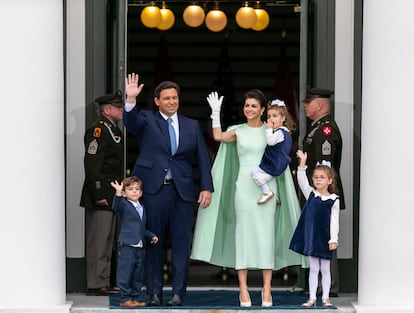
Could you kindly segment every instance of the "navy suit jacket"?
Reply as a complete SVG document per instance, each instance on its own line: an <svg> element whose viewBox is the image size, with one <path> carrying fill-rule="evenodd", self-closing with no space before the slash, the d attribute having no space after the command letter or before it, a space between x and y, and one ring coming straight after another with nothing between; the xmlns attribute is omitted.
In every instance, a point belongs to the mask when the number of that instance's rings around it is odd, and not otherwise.
<svg viewBox="0 0 414 313"><path fill-rule="evenodd" d="M118 242L124 245L137 245L141 240L145 246L145 238L149 240L156 235L146 229L146 215L144 206L143 208L143 215L142 220L133 204L124 197L115 195L113 203L113 209L119 217L121 224L121 228L119 233Z"/></svg>
<svg viewBox="0 0 414 313"><path fill-rule="evenodd" d="M135 136L140 151L131 174L140 178L143 182L143 188L145 193L154 194L159 190L170 167L177 191L182 199L186 201L195 201L195 189L193 169L194 160L196 161L198 168L200 183L200 190L206 190L213 191L210 162L208 151L198 121L186 117L178 114L179 128L179 142L177 152L172 157L171 152L167 121L161 115L158 111L154 112L147 110L138 111L135 109L129 112L124 111L123 121L128 131Z"/></svg>

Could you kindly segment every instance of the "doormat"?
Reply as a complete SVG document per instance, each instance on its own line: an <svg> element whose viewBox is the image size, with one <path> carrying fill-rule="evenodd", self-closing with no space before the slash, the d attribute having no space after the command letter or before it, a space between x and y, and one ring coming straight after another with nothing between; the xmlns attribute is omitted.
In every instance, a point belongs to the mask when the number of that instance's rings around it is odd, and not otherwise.
<svg viewBox="0 0 414 313"><path fill-rule="evenodd" d="M226 309L237 310L241 309L239 302L239 292L236 290L230 290L212 289L210 290L187 290L187 294L183 299L183 306L177 307L172 307L175 309ZM307 296L300 292L282 291L272 291L273 305L272 307L261 307L261 290L256 290L254 291L250 291L250 295L253 307L245 308L251 310L280 309L304 309L301 305L302 303L307 301ZM166 305L171 296L171 291L165 291L163 295L163 302L162 306L154 307L145 307L145 309L152 309L159 310L173 308ZM109 295L109 309L120 309L119 303L120 303L119 295ZM317 307L307 308L305 310L320 309L336 309L336 307L324 308L320 299L317 299ZM148 297L144 292L138 301L146 302ZM128 310L132 308L124 308Z"/></svg>

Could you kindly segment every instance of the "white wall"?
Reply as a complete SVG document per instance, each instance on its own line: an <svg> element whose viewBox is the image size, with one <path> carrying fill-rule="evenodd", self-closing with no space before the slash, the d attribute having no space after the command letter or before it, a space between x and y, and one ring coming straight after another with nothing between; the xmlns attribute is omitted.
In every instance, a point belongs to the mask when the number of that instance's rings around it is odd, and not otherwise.
<svg viewBox="0 0 414 313"><path fill-rule="evenodd" d="M86 60L85 51L85 0L71 0L67 2L67 32L66 91L66 109L67 115L66 140L67 148L66 155L67 165L66 174L67 210L66 214L67 222L67 239L66 256L69 258L83 258L85 253L84 226L84 208L79 206L82 186L84 178L83 158L84 152L83 136L85 131L85 85L85 64Z"/></svg>
<svg viewBox="0 0 414 313"><path fill-rule="evenodd" d="M364 3L362 112L361 190L359 256L359 279L357 312L414 312L414 303L412 299L414 272L413 268L414 250L412 242L414 235L413 185L414 169L412 165L414 152L412 141L412 124L414 120L413 92L414 88L414 20L412 16L414 5L413 0L365 0Z"/></svg>
<svg viewBox="0 0 414 313"><path fill-rule="evenodd" d="M66 303L65 280L65 235L64 126L63 33L63 12L62 1L51 0L27 1L1 0L0 5L0 40L2 44L0 51L0 76L1 88L0 107L2 111L2 152L0 156L1 189L0 232L1 261L0 272L0 312L69 312L71 306Z"/></svg>
<svg viewBox="0 0 414 313"><path fill-rule="evenodd" d="M353 258L353 253L353 168L353 148L354 126L353 122L354 106L354 92L353 88L354 80L354 60L353 56L354 50L354 4L353 0L336 0L335 33L335 119L341 132L343 143L341 170L340 169L344 193L346 209L340 212L340 233L338 251L338 258Z"/></svg>

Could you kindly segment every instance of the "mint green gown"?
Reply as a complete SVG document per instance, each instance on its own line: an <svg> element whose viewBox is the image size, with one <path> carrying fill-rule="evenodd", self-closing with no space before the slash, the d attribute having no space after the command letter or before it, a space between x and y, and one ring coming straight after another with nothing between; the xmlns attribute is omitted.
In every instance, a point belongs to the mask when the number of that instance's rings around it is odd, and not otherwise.
<svg viewBox="0 0 414 313"><path fill-rule="evenodd" d="M193 241L191 258L219 266L237 269L269 269L278 270L287 266L294 265L306 266L306 259L301 255L289 250L289 244L300 215L300 208L289 168L277 178L278 192L282 204L277 206L275 198L259 206L257 202L261 195L261 190L253 181L250 176L250 171L259 164L266 145L265 138L265 126L257 128L250 127L246 124L239 124L229 129L236 129L237 142L221 144L212 168L214 191L212 201L209 207L205 209L199 208L197 216ZM269 184L274 191L276 184L273 179Z"/></svg>

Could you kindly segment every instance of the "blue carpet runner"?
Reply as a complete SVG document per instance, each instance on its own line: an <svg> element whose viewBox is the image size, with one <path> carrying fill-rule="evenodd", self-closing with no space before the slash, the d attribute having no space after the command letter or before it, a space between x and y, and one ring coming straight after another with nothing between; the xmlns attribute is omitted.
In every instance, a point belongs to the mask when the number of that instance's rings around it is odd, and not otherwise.
<svg viewBox="0 0 414 313"><path fill-rule="evenodd" d="M187 294L184 298L184 302L183 306L173 308L180 309L240 309L238 297L240 296L237 290L219 290L215 289L213 290L197 290L187 291ZM272 291L273 306L268 309L302 309L301 304L307 300L307 296L300 292L282 291ZM261 307L261 294L260 289L256 291L250 291L252 305L253 306L247 309L254 310L262 310L267 308ZM118 295L111 295L109 298L109 309L117 309L121 308L119 305L120 301ZM153 309L172 308L166 306L167 301L171 298L171 291L165 291L163 297L164 306L158 307L144 307L147 309ZM306 309L325 309L322 305L321 300L318 299L316 307ZM145 302L147 299L147 294L143 294L139 300ZM336 309L334 306L328 309Z"/></svg>

